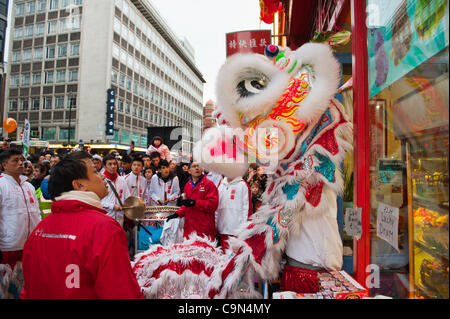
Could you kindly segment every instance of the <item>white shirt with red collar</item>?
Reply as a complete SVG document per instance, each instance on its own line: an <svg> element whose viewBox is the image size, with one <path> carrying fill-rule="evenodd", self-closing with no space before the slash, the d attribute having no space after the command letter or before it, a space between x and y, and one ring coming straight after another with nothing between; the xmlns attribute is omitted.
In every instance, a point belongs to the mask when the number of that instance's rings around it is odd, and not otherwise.
<svg viewBox="0 0 450 319"><path fill-rule="evenodd" d="M27 181L27 176L20 175L20 184L10 175L3 173L0 179L0 251L17 251L22 250L28 237L41 220L41 218L38 200L36 196L34 187Z"/></svg>
<svg viewBox="0 0 450 319"><path fill-rule="evenodd" d="M230 235L237 236L238 234L239 227L248 220L252 212L252 201L251 192L249 186L241 177L238 177L229 182L227 178L223 179L218 189L219 199L219 203L216 212L216 225L218 233L222 235Z"/></svg>
<svg viewBox="0 0 450 319"><path fill-rule="evenodd" d="M135 196L140 198L143 199L146 186L147 183L145 178L142 174L136 175L132 172L130 173L124 177L127 183L130 192L130 196Z"/></svg>
<svg viewBox="0 0 450 319"><path fill-rule="evenodd" d="M169 200L167 206L176 206L178 199L180 195L180 190L178 177L176 176L170 179L165 182L161 177L160 179L159 173L153 175L151 182L150 189L151 206L159 206L158 201L159 200L164 204L165 199Z"/></svg>
<svg viewBox="0 0 450 319"><path fill-rule="evenodd" d="M120 204L114 193L112 189L107 182L108 191L108 195L102 199L101 204L102 202L103 209L107 210L107 215L113 218L118 221L121 226L123 225L124 217L124 211L114 211L114 205L120 205ZM130 196L130 191L127 183L123 176L117 176L116 181L111 181L107 178L105 178L106 181L110 181L114 186L123 204L126 199Z"/></svg>

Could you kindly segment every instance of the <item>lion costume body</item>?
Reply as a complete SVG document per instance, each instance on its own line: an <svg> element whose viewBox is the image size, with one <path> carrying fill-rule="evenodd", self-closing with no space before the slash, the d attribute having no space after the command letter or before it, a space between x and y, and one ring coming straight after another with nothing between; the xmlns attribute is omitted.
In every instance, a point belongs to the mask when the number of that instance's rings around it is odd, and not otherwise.
<svg viewBox="0 0 450 319"><path fill-rule="evenodd" d="M223 174L232 179L245 174L250 164L256 162L268 170L267 188L262 198L264 203L242 228L238 237L229 239L230 247L225 254L214 243L194 235L182 243L168 246L156 246L137 256L133 265L138 281L148 298L226 298L261 297L254 287L255 274L263 280L278 279L282 258L287 249L295 252L295 246L310 247L317 252L315 260L298 260L304 263L330 270L337 270L342 265L342 243L339 237L336 216L336 195L343 191L343 181L340 166L346 151L351 149L352 126L343 112L343 107L334 97L339 85L339 64L326 44L307 43L295 51L270 45L266 49L266 56L255 54L237 54L230 57L219 71L217 83L217 115L219 127L207 130L194 148L194 160L200 162L205 169ZM340 256L340 261L328 256ZM308 236L308 232L314 235L316 240ZM290 256L297 259L295 253Z"/></svg>

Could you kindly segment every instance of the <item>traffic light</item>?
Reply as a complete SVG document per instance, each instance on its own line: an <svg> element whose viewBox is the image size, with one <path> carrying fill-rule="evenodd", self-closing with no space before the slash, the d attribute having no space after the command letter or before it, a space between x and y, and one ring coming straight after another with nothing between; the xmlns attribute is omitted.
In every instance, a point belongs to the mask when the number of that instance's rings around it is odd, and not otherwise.
<svg viewBox="0 0 450 319"><path fill-rule="evenodd" d="M115 105L116 93L115 89L108 89L107 92L107 99L106 106L107 104L106 121L106 126L105 124L106 130L106 136L110 136L114 135L114 115Z"/></svg>

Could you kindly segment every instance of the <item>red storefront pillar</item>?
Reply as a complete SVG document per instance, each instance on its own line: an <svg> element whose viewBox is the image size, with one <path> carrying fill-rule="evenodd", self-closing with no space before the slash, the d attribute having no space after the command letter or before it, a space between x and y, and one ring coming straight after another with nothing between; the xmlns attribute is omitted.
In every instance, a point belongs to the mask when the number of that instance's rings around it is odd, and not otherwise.
<svg viewBox="0 0 450 319"><path fill-rule="evenodd" d="M351 0L352 32L352 51L353 55L352 68L352 73L354 84L353 96L354 106L354 116L353 120L354 128L354 179L355 183L354 192L355 205L362 208L362 237L354 242L354 253L353 266L355 279L365 287L366 269L367 265L370 264L370 176L369 172L370 158L370 144L368 106L368 64L367 41L366 14L366 0Z"/></svg>

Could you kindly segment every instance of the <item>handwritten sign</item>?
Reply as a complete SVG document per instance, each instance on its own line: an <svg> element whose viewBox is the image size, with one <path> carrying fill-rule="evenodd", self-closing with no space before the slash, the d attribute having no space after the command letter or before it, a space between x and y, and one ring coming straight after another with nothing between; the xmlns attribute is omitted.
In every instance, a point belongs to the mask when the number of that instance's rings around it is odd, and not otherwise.
<svg viewBox="0 0 450 319"><path fill-rule="evenodd" d="M383 203L379 203L377 211L377 236L386 241L394 248L400 252L398 246L398 234L399 212L399 208L390 206Z"/></svg>
<svg viewBox="0 0 450 319"><path fill-rule="evenodd" d="M362 232L362 224L361 220L362 212L362 208L346 208L345 214L344 227L345 232L350 236L356 237L358 240L361 236Z"/></svg>

